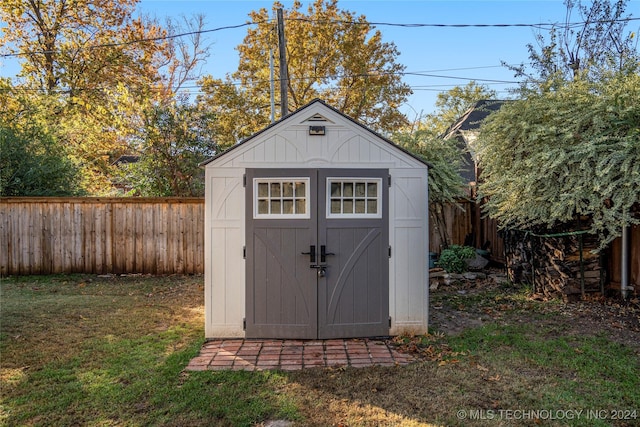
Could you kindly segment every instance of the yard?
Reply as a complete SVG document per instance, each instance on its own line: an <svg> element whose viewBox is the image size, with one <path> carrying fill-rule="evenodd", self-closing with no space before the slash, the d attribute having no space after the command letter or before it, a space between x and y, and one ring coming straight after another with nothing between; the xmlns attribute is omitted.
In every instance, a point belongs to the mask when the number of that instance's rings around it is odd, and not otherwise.
<svg viewBox="0 0 640 427"><path fill-rule="evenodd" d="M0 425L76 425L109 426L165 425L169 426L266 425L275 420L288 420L304 426L455 425L491 426L510 425L640 425L640 307L637 300L625 304L596 300L568 305L554 301L538 301L530 298L527 290L485 281L459 283L433 290L430 303L433 334L423 337L400 337L393 340L403 350L419 356L421 360L406 367L388 367L311 370L292 372L186 372L182 370L203 344L203 276L103 276L73 275L16 277L1 279L0 369Z"/></svg>

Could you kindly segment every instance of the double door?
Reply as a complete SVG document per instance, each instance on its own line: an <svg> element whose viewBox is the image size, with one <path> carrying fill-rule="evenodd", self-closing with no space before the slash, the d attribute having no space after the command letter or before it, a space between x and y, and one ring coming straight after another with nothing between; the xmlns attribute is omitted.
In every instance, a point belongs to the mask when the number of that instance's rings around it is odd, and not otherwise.
<svg viewBox="0 0 640 427"><path fill-rule="evenodd" d="M246 177L246 337L251 338L275 338L318 339L377 336L388 335L389 326L388 170L367 169L248 169Z"/></svg>

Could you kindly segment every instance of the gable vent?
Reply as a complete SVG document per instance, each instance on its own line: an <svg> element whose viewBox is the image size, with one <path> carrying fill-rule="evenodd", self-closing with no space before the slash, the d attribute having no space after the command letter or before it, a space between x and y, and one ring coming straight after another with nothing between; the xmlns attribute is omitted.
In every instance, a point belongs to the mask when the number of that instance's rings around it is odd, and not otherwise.
<svg viewBox="0 0 640 427"><path fill-rule="evenodd" d="M319 122L326 122L327 120L326 118L319 114L315 114L315 115L309 118L308 121Z"/></svg>

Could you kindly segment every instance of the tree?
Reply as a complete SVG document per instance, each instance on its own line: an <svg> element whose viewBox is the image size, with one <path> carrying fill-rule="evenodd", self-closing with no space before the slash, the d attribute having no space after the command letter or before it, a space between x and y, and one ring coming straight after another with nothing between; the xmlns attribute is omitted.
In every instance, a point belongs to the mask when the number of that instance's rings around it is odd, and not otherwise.
<svg viewBox="0 0 640 427"><path fill-rule="evenodd" d="M131 194L143 196L168 196L195 197L204 195L204 171L198 164L215 154L216 147L210 136L211 134L208 128L211 118L208 114L200 111L194 106L186 103L177 103L172 105L152 107L145 115L144 127L140 136L140 158L139 162L122 166L121 179L132 186Z"/></svg>
<svg viewBox="0 0 640 427"><path fill-rule="evenodd" d="M163 55L164 43L154 41L142 42L138 40L165 36L165 31L153 23L131 18L137 0L120 0L116 2L106 2L99 0L4 0L0 6L0 18L6 23L1 40L11 53L18 54L23 69L19 75L25 79L30 89L40 89L48 93L62 92L71 97L77 96L82 98L99 99L101 89L117 82L135 86L158 79L157 68L154 64L159 60L157 55Z"/></svg>
<svg viewBox="0 0 640 427"><path fill-rule="evenodd" d="M66 155L65 150L53 137L36 126L22 132L14 130L4 124L0 124L0 196L4 197L15 196L75 196L84 194L79 185L78 169Z"/></svg>
<svg viewBox="0 0 640 427"><path fill-rule="evenodd" d="M639 60L637 38L634 33L626 30L629 16L624 14L628 0L594 0L588 5L583 5L581 0L564 0L567 10L565 22L553 27L547 35L541 33L536 36L537 46L528 44L530 72L524 64L511 68L517 77L525 77L525 88L555 81L566 81L582 76L592 80L598 80L607 70L620 71L630 66L634 68Z"/></svg>
<svg viewBox="0 0 640 427"><path fill-rule="evenodd" d="M81 175L77 164L71 160L67 147L57 139L55 127L51 127L48 119L51 112L59 109L57 97L47 95L29 96L13 87L9 79L0 79L0 112L0 185L0 196L55 196L84 194L81 188Z"/></svg>
<svg viewBox="0 0 640 427"><path fill-rule="evenodd" d="M128 151L137 131L143 126L142 112L148 110L153 104L172 103L177 92L184 83L197 78L195 70L208 53L208 47L201 44L200 33L205 21L202 16L184 20L183 24L190 30L190 38L169 38L180 31L180 26L170 21L165 29L150 17L132 18L137 0L121 0L114 2L99 0L5 0L0 5L0 18L6 23L0 40L5 52L18 55L21 60L20 78L11 92L25 98L31 96L29 103L39 104L43 96L57 99L46 119L57 141L65 146L70 159L81 168L83 186L92 195L111 195L111 162Z"/></svg>
<svg viewBox="0 0 640 427"><path fill-rule="evenodd" d="M604 75L602 80L595 82L578 78L559 87L555 90L530 93L527 98L506 104L497 112L488 118L481 131L477 144L482 172L480 186L481 195L488 198L485 209L490 216L499 220L502 226L530 230L534 228L545 230L581 216L590 217L589 232L598 236L601 248L621 234L623 228L640 222L633 212L640 201L640 73L617 72Z"/></svg>
<svg viewBox="0 0 640 427"><path fill-rule="evenodd" d="M321 98L343 112L375 130L388 132L405 123L406 119L397 109L412 91L400 80L405 67L395 62L399 52L394 44L383 42L381 31L374 31L365 16L338 9L337 0L316 0L304 14L301 1L295 1L290 10L284 11L288 69L288 89L289 109L294 110L316 98ZM243 43L238 48L240 59L237 71L223 80L204 78L201 82L203 93L199 101L216 112L223 134L218 134L219 144L228 146L266 126L270 116L270 81L269 56L278 45L274 22L265 8L249 14L256 26L248 31ZM279 61L275 58L276 79L279 79ZM283 6L277 2L273 6L274 11ZM279 105L280 95L276 92L275 97Z"/></svg>
<svg viewBox="0 0 640 427"><path fill-rule="evenodd" d="M422 129L412 133L397 133L393 135L393 141L404 148L428 162L433 166L429 170L429 200L431 204L440 203L454 203L465 195L466 184L459 172L462 161L461 151L453 141L437 137L426 130Z"/></svg>

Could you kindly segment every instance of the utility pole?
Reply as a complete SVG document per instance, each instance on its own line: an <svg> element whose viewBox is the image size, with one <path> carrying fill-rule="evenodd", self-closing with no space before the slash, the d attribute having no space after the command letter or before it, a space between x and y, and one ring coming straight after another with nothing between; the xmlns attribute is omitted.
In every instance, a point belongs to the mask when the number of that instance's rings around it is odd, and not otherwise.
<svg viewBox="0 0 640 427"><path fill-rule="evenodd" d="M280 7L277 11L277 16L278 38L279 42L280 80L281 106L281 118L288 114L288 100L287 98L288 82L287 61L286 56L286 44L284 30L283 10Z"/></svg>
<svg viewBox="0 0 640 427"><path fill-rule="evenodd" d="M269 55L270 77L270 119L272 124L275 120L275 112L274 79L274 68L273 53L272 49L269 49Z"/></svg>
<svg viewBox="0 0 640 427"><path fill-rule="evenodd" d="M275 122L275 90L274 85L275 87L274 72L274 57L273 50L270 46L269 51L269 57L270 79L270 119L271 123Z"/></svg>

